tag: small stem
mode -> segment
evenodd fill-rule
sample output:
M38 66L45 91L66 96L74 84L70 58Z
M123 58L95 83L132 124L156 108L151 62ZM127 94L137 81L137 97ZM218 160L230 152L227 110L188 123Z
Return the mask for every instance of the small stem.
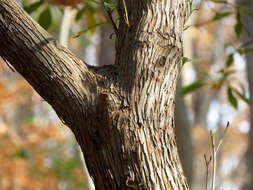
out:
M216 152L216 155L218 151L223 142L224 138L225 135L229 126L229 122L227 122L227 124L222 136L220 138L218 142L218 145L215 152Z
M118 29L116 24L113 19L111 12L106 8L104 4L104 0L100 0L103 8L106 12L110 20L114 30L117 36L118 36Z
M206 190L208 190L208 184L209 170L209 164L211 160L211 156L208 162L207 159L206 154L204 154L204 156L206 167Z
M214 137L212 131L210 131L210 134L212 146L212 158L213 156L212 163L213 163L212 166L212 181L211 190L214 190L215 186L216 169L216 155L215 146Z
M123 4L125 13L124 17L125 21L128 26L129 28L130 26L128 17L128 13L126 4L125 0L123 0Z
M211 129L210 134L211 141L212 151L212 158L213 156L212 164L213 162L212 167L212 177L211 190L214 190L215 188L216 172L216 155L219 149L223 142L224 138L225 135L227 131L229 126L229 122L227 122L227 124L223 134L220 138L218 142L217 148L216 149L215 143L214 136Z

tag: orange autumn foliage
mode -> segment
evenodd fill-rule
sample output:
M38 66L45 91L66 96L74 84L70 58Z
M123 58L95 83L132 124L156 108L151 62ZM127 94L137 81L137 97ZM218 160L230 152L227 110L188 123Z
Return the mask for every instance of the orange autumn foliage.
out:
M42 98L35 94L31 87L26 81L6 67L6 65L0 58L0 151L0 190L24 189L29 190L52 190L59 189L59 185L63 184L72 189L79 190L84 189L85 179L82 171L82 167L77 154L74 148L70 130L65 128L56 121L50 119L48 113L48 121L45 117L45 122L41 122L40 114L35 114L36 110L42 113L46 112L41 104L45 103Z

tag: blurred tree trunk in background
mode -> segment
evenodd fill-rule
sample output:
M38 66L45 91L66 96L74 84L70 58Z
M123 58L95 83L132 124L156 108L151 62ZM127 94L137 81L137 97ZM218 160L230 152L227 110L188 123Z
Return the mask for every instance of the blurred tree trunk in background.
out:
M0 55L14 67L53 108L61 119L73 132L83 152L89 172L93 178L97 190L125 190L134 189L157 190L179 189L185 190L189 189L183 173L176 146L174 128L174 105L176 86L183 55L182 40L186 10L185 0L168 0L152 1L140 0L136 1L126 0L126 6L119 1L119 12L120 18L118 31L116 31L118 39L117 48L116 65L96 68L88 66L74 55L67 49L57 43L55 39L30 18L18 5L16 1L0 0ZM126 16L125 9L130 10Z
M206 118L210 103L212 99L212 93L205 93L204 97L202 92L204 91L201 90L193 92L192 100L193 120L193 126L196 127L206 128L207 127L206 122ZM203 76L200 74L202 70L203 71L209 70L210 69L206 69L208 64L208 63L204 62L209 59L205 57L204 57L201 51L197 51L200 47L199 44L204 42L199 42L199 40L195 38L192 42L192 50L197 50L192 52L192 56L195 58L200 58L202 62L193 65L196 72L195 80L203 80ZM199 12L198 13L195 17L195 20L194 24L202 23L202 19L205 14L203 7L204 5L203 1L201 1L198 8Z
M175 130L178 148L179 154L180 159L183 167L184 173L187 179L189 186L191 186L194 177L193 166L193 147L191 133L191 123L189 120L189 114L187 110L187 108L184 101L184 98L180 96L180 92L182 87L182 83L180 79L178 82L176 101L175 104Z
M224 37L225 31L224 22L225 21L221 20L216 23L215 34L214 40L215 40L214 46L213 63L216 67L220 69L225 67L225 63L226 59L225 54L225 47L224 49L225 41ZM221 164L223 148L222 147L219 149L219 153L216 156L216 175L217 179L221 179L216 181L221 184L222 178ZM216 136L220 136L222 135L224 130L222 122L223 117L222 110L218 109L220 110L217 110L218 114L218 117L216 125L217 129L216 134ZM220 91L220 89L218 89L212 93L208 93L210 98L209 103L209 104L213 102L211 101L217 100L221 106L222 104L222 98L221 93L216 93ZM224 10L224 8L222 5L219 7L220 11ZM210 107L210 105L208 110L209 112ZM207 117L206 120L207 122Z
M248 171L247 176L248 174L246 185L242 188L245 190L252 190L253 188L253 53L251 52L250 52L246 54L247 72L249 88L250 100L250 128L248 136L248 148L246 154L247 169ZM249 48L253 48L253 26L252 17L244 14L241 14L242 22L246 28L243 29L243 43L245 43L252 42L246 47ZM252 3L249 6L245 7L250 13L253 13L253 6L252 1L242 0L237 0L238 4L239 4L243 2L248 2Z
M208 40L214 42L209 45L209 49L205 49L205 54L200 54L204 52L198 51L193 52L194 56L201 59L200 64L194 64L197 76L197 80L202 80L206 77L201 73L204 71L209 71L214 68L211 67L215 66L221 68L224 64L225 57L224 54L224 31L222 20L220 20L214 25L206 25L206 29L214 32L210 35ZM215 100L220 101L217 98L217 92L219 91L211 90L205 91L205 95L203 97L203 90L194 92L193 98L192 105L194 112L193 126L198 127L202 127L207 129L207 115L210 108L210 104ZM203 23L202 19L206 12L200 12L206 10L200 7L200 11L197 18L196 23ZM201 48L198 41L193 41L193 50ZM219 7L221 12L223 7ZM205 43L205 40L199 43ZM203 6L202 2L199 6Z
M99 64L101 64L100 66L106 65L110 65L114 64L115 58L115 35L113 29L108 25L102 25L98 28L99 30L100 42L98 52L98 60Z
M190 78L189 73L192 73L191 69L194 69L193 63L189 62L184 65L181 72L180 78L178 82L176 95L175 108L175 130L179 153L180 158L187 181L190 187L193 181L194 176L193 165L193 146L191 132L192 123L189 118L189 109L187 109L187 104L188 106L191 104L192 94L189 94L183 98L180 94L182 87L182 82L184 85L188 85L192 79ZM193 33L191 29L184 31L183 36L184 57L193 58L193 36L192 38ZM187 25L194 25L195 15L192 15L188 21L187 20Z

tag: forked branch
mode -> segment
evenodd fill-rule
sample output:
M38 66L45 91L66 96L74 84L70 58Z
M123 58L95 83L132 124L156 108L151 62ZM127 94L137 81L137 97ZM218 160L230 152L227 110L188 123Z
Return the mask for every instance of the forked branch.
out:
M212 160L212 171L211 186L211 190L213 190L215 189L216 171L216 156L224 140L225 135L227 132L229 126L229 122L228 121L224 131L222 135L218 141L218 145L216 147L215 138L215 137L211 129L210 133L211 145L212 152L212 156L208 157L210 158L208 160L205 153L204 156L206 167L206 190L208 190L208 186L209 168L210 163Z

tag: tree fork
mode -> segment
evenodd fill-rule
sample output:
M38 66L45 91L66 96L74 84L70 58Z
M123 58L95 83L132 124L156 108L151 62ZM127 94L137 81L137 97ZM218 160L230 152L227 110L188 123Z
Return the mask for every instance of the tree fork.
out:
M173 122L175 89L182 58L182 43L181 39L185 14L185 0L125 0L127 6L128 24L124 20L126 13L121 0L119 6L120 22L118 30L118 41L116 65L99 68L90 68L68 50L60 45L44 30L36 23L12 0L0 0L0 55L14 67L53 108L65 124L69 126L75 135L84 155L88 169L93 179L97 190L125 190L135 188L151 190L188 189L182 170L176 147Z

